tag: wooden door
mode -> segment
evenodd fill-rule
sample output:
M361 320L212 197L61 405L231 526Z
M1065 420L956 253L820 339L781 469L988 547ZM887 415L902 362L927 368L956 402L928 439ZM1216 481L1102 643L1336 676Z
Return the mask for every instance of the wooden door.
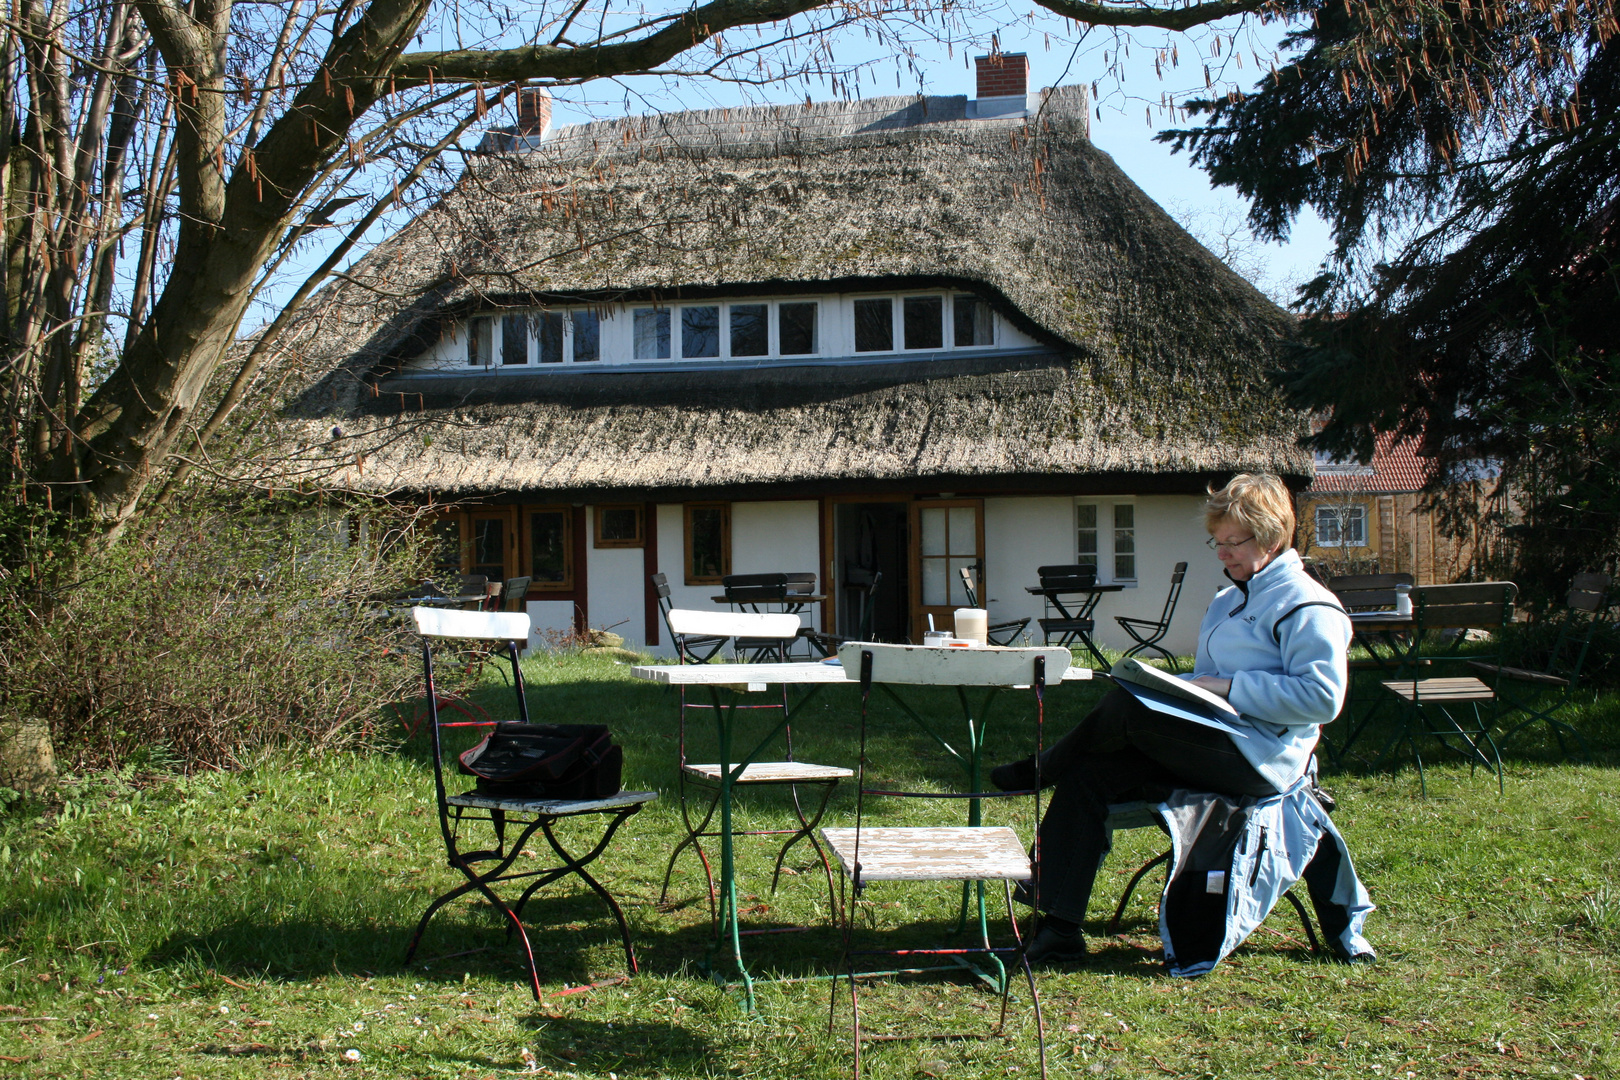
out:
M469 511L465 520L463 572L484 575L491 581L501 581L516 574L517 552L514 506Z
M983 499L940 499L914 502L911 508L911 552L912 642L921 642L930 614L937 629L950 630L954 628L954 609L968 605L960 574L961 567L973 568L977 578L984 561ZM985 583L978 581L980 596L985 595Z

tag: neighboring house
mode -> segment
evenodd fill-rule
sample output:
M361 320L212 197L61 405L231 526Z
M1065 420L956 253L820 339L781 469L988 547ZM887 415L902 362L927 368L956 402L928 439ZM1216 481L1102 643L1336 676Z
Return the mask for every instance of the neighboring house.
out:
M449 563L497 576L532 575L529 607L540 629L610 625L634 646L666 647L648 577L665 572L679 606L710 608L727 572L816 571L829 598L813 615L823 628L850 633L856 612L841 584L850 566L881 570L876 634L904 639L963 603L957 569L976 565L994 619L1042 612L1026 591L1041 564L1091 562L1102 580L1140 586L1106 597L1097 611L1102 640L1122 645L1112 614L1157 615L1175 561L1192 565L1169 644L1190 652L1203 606L1222 581L1199 516L1205 487L1240 470L1274 470L1303 487L1313 463L1296 441L1306 428L1263 377L1292 320L1184 232L1090 142L1084 86L1025 93L1025 58L980 59L980 97L903 97L648 116L546 132L546 101L525 99L519 135L493 135L455 190L378 248L305 310L282 348L309 378L284 415L292 455L355 488L457 504L444 520Z
M1432 466L1419 457L1414 443L1380 435L1371 463L1343 462L1318 454L1315 479L1296 498L1299 525L1297 539L1301 554L1322 564L1331 573L1411 573L1418 584L1446 583L1475 578L1486 559L1487 537L1476 528L1457 538L1445 535L1421 491L1432 475Z

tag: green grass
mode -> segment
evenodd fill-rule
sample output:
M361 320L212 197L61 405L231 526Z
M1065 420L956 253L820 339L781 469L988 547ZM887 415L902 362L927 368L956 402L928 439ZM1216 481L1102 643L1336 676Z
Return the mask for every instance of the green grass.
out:
M674 692L628 679L628 667L600 658L539 656L526 663L538 719L609 721L628 750L626 786L659 789L661 800L629 824L601 864L603 878L625 902L645 974L628 982L568 995L559 991L620 973L616 936L595 899L572 890L536 897L529 918L549 997L537 1007L527 992L524 968L489 911L466 901L440 913L414 966L400 960L427 900L456 881L443 859L421 740L388 755L266 758L244 772L186 779L91 776L71 783L53 813L15 810L0 820L0 1048L4 1075L128 1077L346 1076L821 1077L848 1073L847 1008L829 1035L826 982L764 983L754 1016L701 976L709 923L696 859L679 864L672 908L653 905L676 836ZM1367 925L1381 963L1355 970L1309 956L1285 907L1206 980L1174 981L1160 972L1150 887L1137 895L1120 938L1104 938L1101 926L1128 872L1159 849L1156 832L1124 833L1097 886L1092 967L1040 976L1052 1076L1594 1077L1620 1075L1620 785L1612 752L1585 766L1556 763L1533 740L1509 760L1505 798L1489 776L1436 757L1425 801L1412 772L1331 774L1340 824L1378 908ZM769 892L770 841L742 842L746 905L757 924L821 923L823 929L748 940L756 971L815 976L833 969L837 954L823 877L808 848L797 849L779 893ZM1033 1025L1022 1009L1012 1040L889 1043L868 1050L869 1076L1035 1076ZM873 1029L984 1031L995 1015L995 997L965 982L911 981L863 987L863 1017ZM853 689L829 688L797 726L801 756L831 763L853 761L857 731ZM872 754L889 780L955 786L927 741L889 711L880 713ZM945 925L954 909L950 890L880 884L867 892L865 918L875 926ZM1069 685L1050 692L1049 722L1062 731L1094 701L1100 688ZM777 827L791 820L780 795L748 794L748 821ZM1604 696L1581 719L1612 749L1620 699ZM992 727L993 760L1022 752L1011 704ZM948 821L960 805L889 801L882 813ZM507 700L492 671L479 695L492 708ZM840 795L828 820L845 818L853 803ZM954 717L955 699L940 695L932 704Z

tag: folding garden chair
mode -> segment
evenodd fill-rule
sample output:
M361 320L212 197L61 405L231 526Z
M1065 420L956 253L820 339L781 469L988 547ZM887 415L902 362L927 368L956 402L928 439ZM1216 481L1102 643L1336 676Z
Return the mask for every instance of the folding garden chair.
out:
M782 573L726 575L722 580L726 601L734 608L746 613L767 614L774 605L780 614L791 604L789 597L789 575ZM768 659L786 663L791 642L770 638L736 637L732 645L738 660L760 661ZM799 636L799 622L796 614L794 638Z
M825 657L834 655L846 641L872 641L876 590L882 579L882 573L847 564L841 585L857 612L855 636L847 637L823 632L807 631L803 634L815 650Z
M681 663L707 663L717 655L729 639L725 637L679 634L670 626L669 617L672 608L671 591L665 574L657 573L651 576L662 618Z
M1123 616L1115 616L1116 622L1137 643L1124 652L1122 657L1132 657L1146 648L1157 653L1169 662L1172 671L1179 671L1176 657L1158 644L1167 633L1177 604L1188 564L1184 561L1174 565L1170 588L1163 610L1156 620L1145 619Z
M671 880L680 854L690 847L698 857L705 877L712 920L719 920L719 910L713 870L702 840L722 835L712 823L725 795L720 764L692 759L687 710L707 710L715 719L722 738L730 741L733 755L741 749L735 722L737 711L776 710L780 719L748 740L756 755L780 737L781 760L751 761L729 778L730 789L787 786L798 827L785 829L733 829L732 836L786 836L776 855L771 888L776 891L788 851L801 840L808 840L821 862L829 892L829 901L836 911L837 895L830 864L814 833L839 782L854 775L852 769L795 760L787 685L782 684L780 698L765 704L722 703L715 693L708 702L688 701L687 686L680 686L678 737L680 810L686 833L670 854L658 903L667 904ZM674 609L668 614L672 632L756 641L773 648L793 639L799 623L797 615L786 613L717 612ZM801 787L815 793L814 799L801 799Z
M990 623L987 628L987 643L994 646L1009 646L1018 642L1025 629L1031 621L1030 617ZM983 607L979 599L971 567L964 566L959 569L969 606L976 608Z
M944 971L975 976L991 984L1001 996L998 1018L988 1037L1001 1036L1006 1025L1012 981L1007 961L1022 969L1035 1017L1041 1077L1046 1077L1044 1031L1033 972L1025 956L1013 904L1013 883L1018 882L1039 902L1039 846L1028 847L1011 827L982 825L979 815L980 799L1034 797L1034 819L1040 819L1040 791L1005 793L972 790L965 794L890 790L873 786L876 771L869 753L870 696L876 684L966 769L971 785L976 787L984 719L992 701L1003 689L1032 689L1037 763L1043 746L1044 692L1048 679L1059 681L1070 660L1066 649L954 649L851 643L839 650L847 671L858 663L861 701L859 776L854 828L822 828L822 837L835 854L852 893L842 899L844 942L842 967L850 994L855 1076L860 1076L862 1042L908 1036L863 1034L858 984L861 977ZM875 882L962 882L963 908L957 931L965 930L976 910L976 939L930 948L855 949L856 902ZM965 799L969 802L968 824L960 826L899 827L869 825L866 799L880 797ZM968 741L965 753L957 750L895 691L910 684L955 687L967 721ZM992 945L983 890L986 881L1001 881L1012 944ZM862 968L867 956L894 956L901 967L876 971ZM986 691L983 703L973 711L967 693L969 687ZM839 983L835 978L829 1027L835 1024ZM920 961L946 960L944 966L914 967ZM910 1037L961 1038L960 1033ZM974 966L974 958L984 961L989 971Z
M516 934L524 949L536 1002L542 997L532 946L520 918L524 907L536 890L571 875L578 878L605 903L616 921L629 973L636 974L637 964L626 921L618 902L586 868L605 852L620 826L658 796L652 791L624 791L602 799L566 800L496 796L473 790L453 795L447 789L438 702L433 673L433 642L440 641L502 643L510 659L518 720L530 721L518 655L520 644L527 640L532 623L527 613L493 613L417 607L411 611L421 642L426 698L431 731L434 784L440 827L450 864L466 881L432 901L419 921L404 958L410 963L434 914L450 902L476 890L507 922L508 938ZM599 821L583 854L574 854L557 834L557 823L589 818ZM555 865L534 865L539 859L514 867L537 832L544 838L556 860ZM525 883L515 903L508 904L495 890L510 883Z
M1482 764L1496 774L1500 794L1505 789L1499 751L1492 734L1500 701L1495 689L1474 676L1415 678L1416 669L1425 664L1462 660L1457 651L1470 628L1491 631L1500 650L1500 632L1512 618L1517 586L1510 582L1483 583L1422 586L1413 589L1412 637L1409 650L1400 658L1403 676L1381 683L1403 706L1400 728L1385 746L1380 762L1402 742L1410 749L1420 775L1420 789L1426 798L1426 778L1418 745L1419 737L1432 737L1444 747L1463 754L1474 767ZM1443 630L1456 631L1451 649L1427 654L1423 652L1424 635ZM1466 659L1496 663L1499 654L1476 654Z
M1561 752L1568 756L1564 735L1573 737L1587 756L1590 749L1579 731L1556 715L1569 705L1594 636L1608 618L1610 576L1600 573L1576 574L1566 601L1566 611L1554 643L1542 668L1511 667L1480 660L1469 661L1471 666L1493 681L1507 708L1526 717L1506 731L1498 741L1504 745L1525 728L1540 722L1546 724L1557 740Z

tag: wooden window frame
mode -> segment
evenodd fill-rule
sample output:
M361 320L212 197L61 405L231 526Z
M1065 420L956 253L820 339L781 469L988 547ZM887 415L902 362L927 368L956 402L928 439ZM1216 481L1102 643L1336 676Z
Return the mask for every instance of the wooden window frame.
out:
M521 568L532 575L533 562L531 518L534 513L556 512L563 516L565 528L564 544L565 562L564 580L560 582L543 582L537 579L530 581L529 592L564 593L574 592L578 569L574 555L574 507L567 504L523 504L520 509Z
M683 503L683 577L685 585L722 585L724 576L731 574L731 503L724 501L707 501ZM715 576L693 574L693 537L692 510L718 507L722 512L722 532L721 573Z
M628 503L624 504L598 504L593 509L593 546L598 549L638 549L644 547L646 534L645 505L640 503ZM634 512L636 521L635 535L630 539L603 539L603 517L606 510L629 510Z

